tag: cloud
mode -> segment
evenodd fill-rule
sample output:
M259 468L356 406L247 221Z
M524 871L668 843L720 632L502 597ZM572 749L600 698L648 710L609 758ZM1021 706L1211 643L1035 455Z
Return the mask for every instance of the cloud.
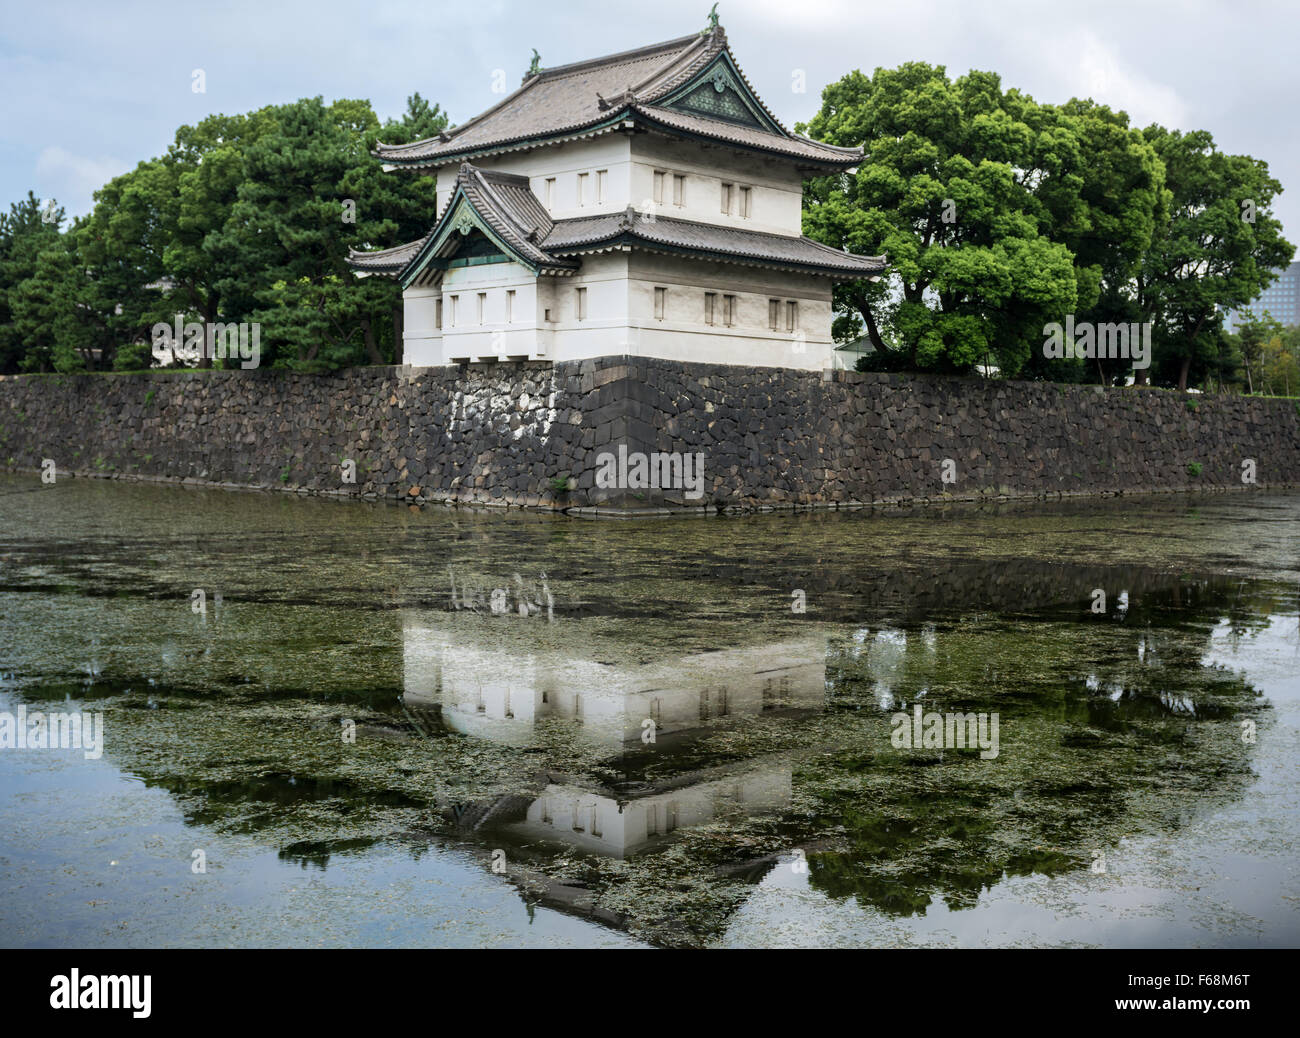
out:
M343 0L237 0L214 6L135 2L118 10L87 0L46 0L40 20L0 20L0 82L8 104L0 128L0 208L32 189L58 196L72 211L88 209L93 190L135 162L164 152L177 127L216 112L240 112L311 96L369 98L380 118L401 114L405 97L417 89L462 123L501 99L491 92L493 71L501 67L513 87L537 46L544 66L570 62L702 30L711 0L663 0L630 19L609 18L609 0L576 0L549 6L526 0L476 0L471 4L411 4L402 0L374 0L366 7ZM1180 7L1109 0L1070 5L1017 0L975 5L968 0L912 0L907 4L864 4L859 0L748 0L743 4L724 1L718 10L746 74L787 126L813 116L823 87L856 67L866 72L915 60L945 65L954 78L973 68L998 72L1004 83L1049 104L1086 96L1129 113L1135 124L1210 130L1222 148L1263 158L1284 181L1300 166L1300 142L1288 113L1300 89L1300 63L1294 62L1293 0L1258 0L1246 16L1238 0L1195 0ZM1289 227L1300 228L1300 194L1293 186L1276 208ZM207 93L195 95L190 89L193 68L206 69ZM1188 56L1202 53L1212 40L1215 75ZM793 91L795 69L804 74L807 92ZM47 181L32 183L34 169Z
M1078 96L1088 96L1113 108L1128 111L1133 125L1142 126L1155 122L1171 127L1181 128L1189 124L1190 109L1175 89L1144 76L1139 70L1140 63L1122 63L1116 54L1093 31L1084 31L1081 36L1077 66L1069 80Z
M70 216L88 213L93 204L92 194L114 177L126 172L133 167L131 163L112 157L92 157L77 155L57 145L45 147L36 159L35 170L39 192L43 198L56 198L65 208Z

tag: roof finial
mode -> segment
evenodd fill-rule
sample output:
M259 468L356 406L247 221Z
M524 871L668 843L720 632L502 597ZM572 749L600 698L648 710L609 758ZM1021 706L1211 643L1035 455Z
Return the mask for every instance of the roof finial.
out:
M540 74L541 70L540 65L540 55L536 48L532 48L532 59L526 74L525 78L527 78Z
M719 25L719 16L717 12L718 4L716 1L712 6L711 10L708 16L709 26L706 32L717 29Z

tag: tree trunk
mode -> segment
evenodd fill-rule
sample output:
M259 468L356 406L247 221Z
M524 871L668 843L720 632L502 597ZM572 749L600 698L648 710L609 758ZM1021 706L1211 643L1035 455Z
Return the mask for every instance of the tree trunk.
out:
M1180 367L1178 386L1179 391L1186 392L1187 388L1187 381L1190 368L1191 359L1190 355L1183 358Z
M365 318L362 323L364 341L369 363L373 365L382 365L383 359L378 350L374 332L373 324L370 318Z
M854 304L864 318L869 341L876 350L884 354L891 352L885 346L879 332L869 303L863 294L855 292L853 298Z
M217 307L215 298L211 298L204 310L205 327L198 368L203 369L209 369L213 367L213 361L208 348L212 341L210 331L212 324L216 322L217 316Z

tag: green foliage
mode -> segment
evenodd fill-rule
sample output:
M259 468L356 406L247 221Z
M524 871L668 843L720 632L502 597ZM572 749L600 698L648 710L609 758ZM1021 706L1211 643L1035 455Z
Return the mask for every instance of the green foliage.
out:
M1269 174L1267 164L1247 156L1228 155L1218 151L1209 132L1183 133L1154 125L1143 131L1164 165L1172 201L1170 219L1156 235L1140 270L1140 306L1155 321L1152 380L1182 389L1221 368L1224 343L1221 325L1223 313L1246 305L1275 279L1274 269L1287 265L1295 248L1281 236L1281 223L1271 214L1270 205L1282 185Z
M1255 298L1293 254L1269 208L1280 187L1260 160L1218 152L1209 133L1130 128L1128 116L1088 99L1048 106L1003 85L995 74L975 71L951 81L942 67L910 63L868 76L856 70L823 90L821 111L801 130L833 144L865 148L858 170L812 180L805 194L804 231L818 240L860 254L883 254L891 267L885 279L835 286L833 336L842 343L866 335L876 350L859 364L866 371L974 371L978 363L995 363L1003 375L1113 384L1130 373L1127 360L1049 360L1041 355L1045 326L1073 314L1077 323L1152 324L1154 382L1185 389L1190 379L1225 388L1251 381L1257 359L1222 335L1219 314ZM1283 349L1273 381L1291 385L1295 351Z
M1186 469L1188 475L1194 478L1200 476L1203 470L1203 467L1201 463L1193 461L1187 464Z
M30 190L26 199L11 205L8 213L0 212L0 373L13 373L22 369L22 363L30 348L47 357L53 350L52 329L18 329L13 310L16 291L21 284L35 274L40 254L58 241L60 225L64 218L64 209L51 202L44 207Z
M366 101L342 100L327 106L318 97L235 116L216 115L180 129L165 154L106 184L95 196L94 211L60 234L58 223L44 222L34 195L0 216L0 371L135 370L152 364L152 326L176 320L261 324L262 365L315 370L400 359L401 303L399 286L385 279L356 279L345 262L349 248L388 247L425 234L437 210L433 177L384 174L371 152L378 140L401 143L434 135L448 124L445 112L414 94L402 119L381 125Z
M971 372L977 363L993 362L1008 376L1024 368L1045 323L1073 310L1079 293L1070 250L1047 235L1054 208L1069 209L1079 191L1071 173L1078 164L1077 145L1059 130L1050 111L1013 91L1004 93L997 75L977 71L951 82L942 67L910 62L896 70L878 69L873 78L854 71L823 91L823 108L805 129L815 137L840 145L863 145L866 155L857 172L813 180L805 197L805 231L815 239L859 253L885 255L891 267L889 280L836 286L837 338L852 338L866 329L883 368Z

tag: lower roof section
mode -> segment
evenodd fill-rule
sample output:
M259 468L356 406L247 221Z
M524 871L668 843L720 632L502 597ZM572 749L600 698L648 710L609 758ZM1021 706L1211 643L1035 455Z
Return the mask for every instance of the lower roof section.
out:
M644 249L696 258L794 270L844 281L876 276L887 267L883 256L856 256L800 236L771 233L639 212L632 206L621 212L551 221L544 207L529 190L526 177L484 171L465 163L458 174L456 190L435 227L420 240L380 251L349 253L349 262L358 276L379 275L411 282L437 253L444 262L461 247L460 242L475 225L497 244L503 252L538 273L570 272L579 265L581 254L620 248Z
M883 256L872 257L849 254L801 236L783 235L641 213L630 207L625 212L557 221L540 246L554 256L569 256L625 245L713 260L729 261L792 269L849 281L878 274L887 267Z

